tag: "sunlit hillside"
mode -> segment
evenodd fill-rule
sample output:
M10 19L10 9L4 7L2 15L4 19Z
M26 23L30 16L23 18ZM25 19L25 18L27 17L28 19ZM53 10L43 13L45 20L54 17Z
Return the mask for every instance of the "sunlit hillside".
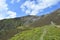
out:
M34 16L34 15L27 15L28 16L18 17L18 18L4 19L4 20L0 20L0 40L7 40L11 38L11 40L13 40L13 39L16 40L17 39L17 40L19 39L19 40L39 40L42 39L42 40L45 39L48 40L49 39L49 40L59 40L59 37L60 37L59 33L60 33L59 29L60 30L60 26L57 26L58 28L55 27L56 25L60 25L60 9L54 10L54 11L48 14L45 15L37 16L36 15ZM45 25L50 25L53 24L54 26L47 26L46 28ZM49 36L49 35L52 35L52 37ZM41 36L44 36L44 37L41 38ZM50 39L50 38L54 38L54 39ZM15 37L12 36L16 35ZM44 30L46 30L45 32ZM52 34L50 34L51 32ZM18 37L17 35L19 35ZM33 29L31 30L31 29ZM25 32L25 31L27 31ZM29 33L31 33L29 34ZM16 34L18 34L16 35ZM24 35L22 36L22 35ZM15 39L15 38L17 38ZM37 39L37 38L39 38ZM45 36L46 35L46 36ZM22 37L22 38L21 38Z
M8 40L60 40L60 28L56 27L58 26L51 25L47 25L49 26L44 26L31 29L31 30L24 31L21 33L17 33L19 34L13 35L15 36Z

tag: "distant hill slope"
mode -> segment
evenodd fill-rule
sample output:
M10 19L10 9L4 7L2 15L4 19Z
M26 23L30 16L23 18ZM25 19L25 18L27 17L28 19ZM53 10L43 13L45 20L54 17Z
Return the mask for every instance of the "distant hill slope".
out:
M34 28L30 30L24 31L21 33L16 34L15 36L10 39L11 40L60 40L60 28L56 28L58 27L51 25L47 25L49 26L45 26Z
M31 24L30 26L34 26L34 27L46 25L52 24L50 23L52 22L57 25L60 25L60 9L59 9L57 10L56 10L53 12L49 14L45 15L38 20Z
M48 25L52 23L58 25L60 25L60 9L57 10L51 13L46 15L38 16L29 15L21 17L10 19L8 19L0 20L0 40L7 40L14 35L22 31L28 30L29 28L34 27L32 28L38 27L45 26L43 25ZM18 28L19 28L21 29L17 29ZM23 28L21 28L21 27L22 27Z

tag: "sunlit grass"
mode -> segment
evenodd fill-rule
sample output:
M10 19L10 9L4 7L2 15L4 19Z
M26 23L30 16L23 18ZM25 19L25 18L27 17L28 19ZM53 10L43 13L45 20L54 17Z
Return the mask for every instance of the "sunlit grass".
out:
M16 34L15 36L10 39L11 40L40 40L40 38L44 31L45 28L47 32L46 33L43 37L43 40L60 40L60 28L56 28L58 27L52 25L48 25L48 26L39 27L33 28L34 29L24 31L21 33Z

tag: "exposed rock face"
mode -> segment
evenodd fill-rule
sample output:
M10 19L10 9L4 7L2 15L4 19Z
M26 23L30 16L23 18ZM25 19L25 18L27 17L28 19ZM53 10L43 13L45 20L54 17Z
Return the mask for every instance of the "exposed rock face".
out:
M41 26L51 24L51 21L58 25L60 25L60 9L57 10L49 14L45 15L38 20L29 26Z

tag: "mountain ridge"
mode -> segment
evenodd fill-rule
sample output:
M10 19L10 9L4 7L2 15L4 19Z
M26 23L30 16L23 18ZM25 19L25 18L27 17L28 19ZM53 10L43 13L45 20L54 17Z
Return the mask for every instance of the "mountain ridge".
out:
M29 15L21 17L9 19L0 20L0 40L7 40L14 35L22 31L29 30L27 29L38 27L42 27L42 26L51 24L51 20L54 24L59 25L60 25L60 9L56 10L55 11L51 13L46 15L38 16ZM18 30L18 28L19 28L19 29Z

